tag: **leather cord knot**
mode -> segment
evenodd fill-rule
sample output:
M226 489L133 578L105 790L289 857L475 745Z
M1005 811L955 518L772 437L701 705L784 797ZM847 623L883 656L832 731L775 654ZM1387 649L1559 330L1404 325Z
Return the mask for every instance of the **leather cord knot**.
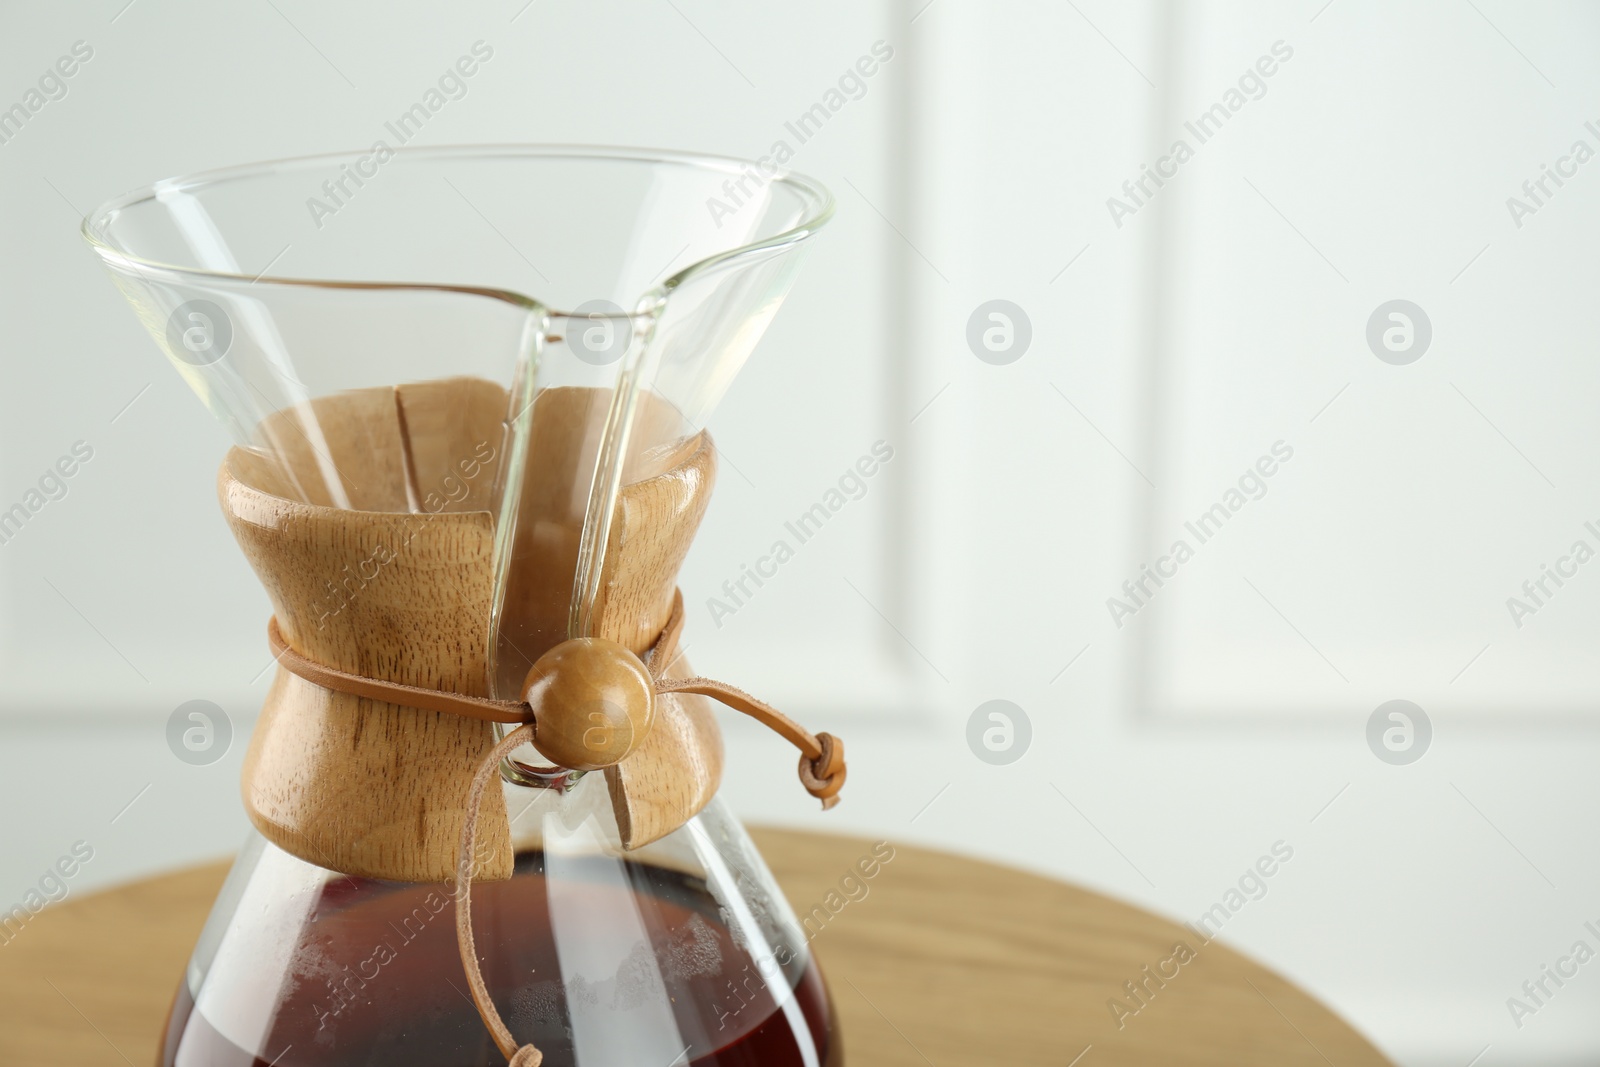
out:
M824 810L830 809L838 803L838 795L845 783L846 769L843 753L843 742L834 735L824 732L816 735L821 751L817 757L809 758L803 754L799 763L799 776L802 783L810 794L822 801Z

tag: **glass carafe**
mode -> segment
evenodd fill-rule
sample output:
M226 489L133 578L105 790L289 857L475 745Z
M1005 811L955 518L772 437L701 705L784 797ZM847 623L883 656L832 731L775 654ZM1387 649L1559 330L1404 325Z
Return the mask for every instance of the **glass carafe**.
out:
M717 800L668 837L628 854L621 849L602 781L589 774L565 796L551 790L509 792L517 853L513 879L474 886L473 913L486 979L510 1031L540 1048L547 1064L777 1067L842 1064L831 1003L802 931L740 825ZM343 876L298 859L253 834L223 889L197 946L166 1032L163 1067L290 1067L300 1064L448 1067L503 1063L471 1001L460 969L449 885L395 883Z
M647 657L669 607L674 575L703 509L713 467L704 424L786 295L804 248L832 213L831 197L814 182L735 161L631 150L525 146L409 150L378 143L369 150L174 178L107 204L87 220L84 233L173 365L234 437L219 485L230 524L271 594L287 646L350 671L481 698L513 700L540 655L570 638L602 636ZM612 768L573 771L526 744L502 763L499 787L482 807L494 856L478 855L470 921L484 980L507 1028L552 1067L842 1063L830 1001L799 925L745 833L715 797L721 743L705 711L673 703L656 723L649 774L625 774L646 746ZM281 668L246 759L245 803L255 829L216 903L177 995L160 1060L165 1067L489 1066L505 1061L471 1001L457 949L450 849L466 812L461 771L500 737L491 724L320 692ZM356 540L342 558L326 541Z

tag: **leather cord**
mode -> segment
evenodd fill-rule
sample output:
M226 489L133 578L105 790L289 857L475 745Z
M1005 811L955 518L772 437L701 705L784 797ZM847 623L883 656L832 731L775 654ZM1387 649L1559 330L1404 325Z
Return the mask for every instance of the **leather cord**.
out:
M684 621L683 597L679 589L675 593L672 609L663 631L647 654L647 663L658 694L681 693L705 695L752 717L790 742L801 752L799 776L807 791L822 801L824 811L836 806L846 775L842 741L828 733L814 735L777 709L732 685L704 677L669 678L664 676L677 656L677 647Z
M324 688L356 696L429 711L441 712L498 723L521 723L531 721L531 710L526 702L497 700L463 695L422 687L374 679L325 666L304 656L291 647L282 636L276 616L269 619L268 630L269 647L280 665L307 681Z
M532 723L526 723L510 731L486 756L476 771L467 795L467 807L461 834L454 894L458 948L474 1005L500 1051L508 1058L508 1067L540 1067L543 1060L542 1052L531 1043L519 1046L498 1012L482 976L471 921L471 889L475 852L475 840L483 796L490 781L502 761L518 746L533 739L535 729Z
M782 712L734 686L704 677L671 678L664 676L676 657L685 616L681 590L676 590L668 622L644 657L659 694L697 694L707 696L756 719L793 744L801 753L799 776L808 793L822 801L825 810L834 806L847 775L842 742L830 733L812 734ZM505 724L532 724L537 730L534 710L524 701L496 700L376 679L328 667L300 654L284 639L275 616L268 623L268 643L278 663L297 676L326 689L393 704Z

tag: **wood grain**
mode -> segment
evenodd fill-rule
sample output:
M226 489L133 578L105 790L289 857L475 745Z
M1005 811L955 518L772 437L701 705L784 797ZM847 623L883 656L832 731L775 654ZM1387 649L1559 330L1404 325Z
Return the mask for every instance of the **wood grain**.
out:
M370 677L470 695L486 695L488 623L492 594L493 528L487 512L423 515L344 511L272 497L235 480L225 464L219 486L230 527L271 598L285 640L300 653L333 668ZM492 724L445 713L424 711L320 688L280 667L264 704L245 760L242 783L246 812L260 832L281 847L311 862L351 874L410 881L442 881L451 877L463 816L462 801L474 770L495 741ZM491 795L482 808L483 863L487 877L510 877L509 828L503 802Z
M676 451L660 455L673 464L661 472L628 485L622 493L608 546L594 615L596 634L643 653L665 625L673 603L678 573L709 502L716 471L715 449L708 434L701 432ZM720 785L723 765L721 734L710 700L694 694L671 694L658 697L655 725L631 757L605 772L624 847L637 849L671 832L705 807ZM694 672L681 654L665 671L667 677L689 677Z
M477 696L489 696L495 533L490 507L499 462L504 458L507 393L491 381L460 378L338 394L278 413L262 427L276 453L231 450L219 475L219 494L229 526L269 595L285 641L307 658L351 674ZM496 736L486 723L325 690L279 668L245 759L242 794L252 823L275 844L312 863L353 874L403 881L445 881L452 875L468 783ZM531 661L565 637L589 476L611 394L604 390L556 388L537 398L503 613L498 670L517 672L516 697ZM593 618L595 634L642 654L667 620L679 569L708 504L716 458L708 435L669 439L678 418L668 404L646 394L635 425L641 436L612 520ZM655 728L608 779L627 847L637 847L670 832L704 807L720 782L722 742L704 698L676 695L657 702ZM486 879L510 876L509 832L503 802L490 790L481 813L479 869Z
M875 1067L982 1064L986 1067L1064 1067L1078 1057L1078 1067L1366 1067L1390 1062L1347 1024L1290 982L1218 943L1207 945L1119 1031L1105 1005L1141 968L1168 955L1174 939L1194 937L1181 927L1124 904L1060 882L927 850L897 845L895 857L867 884L868 892L817 928L812 944L833 990L848 1064ZM155 1063L157 1038L175 987L226 868L216 865L169 875L51 906L0 950L1 1063L68 1067ZM798 914L810 913L872 847L866 840L757 829L753 835Z

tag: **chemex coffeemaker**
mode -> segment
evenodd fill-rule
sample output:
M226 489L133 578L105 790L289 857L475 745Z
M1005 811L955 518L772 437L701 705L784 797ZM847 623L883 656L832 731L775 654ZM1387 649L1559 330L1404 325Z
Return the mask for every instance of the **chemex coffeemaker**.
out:
M166 180L107 204L86 221L84 233L173 365L234 437L217 478L225 518L273 604L264 628L278 664L244 763L243 800L254 829L199 939L168 1023L162 1067L527 1067L836 1066L842 1057L829 996L798 924L744 830L716 798L723 758L716 716L730 708L762 720L799 748L802 786L830 806L844 783L843 748L730 685L695 676L680 652L683 609L675 578L707 505L717 462L705 422L777 311L833 200L818 183L729 160L630 150L524 146L393 150L380 142L367 152L293 160Z

